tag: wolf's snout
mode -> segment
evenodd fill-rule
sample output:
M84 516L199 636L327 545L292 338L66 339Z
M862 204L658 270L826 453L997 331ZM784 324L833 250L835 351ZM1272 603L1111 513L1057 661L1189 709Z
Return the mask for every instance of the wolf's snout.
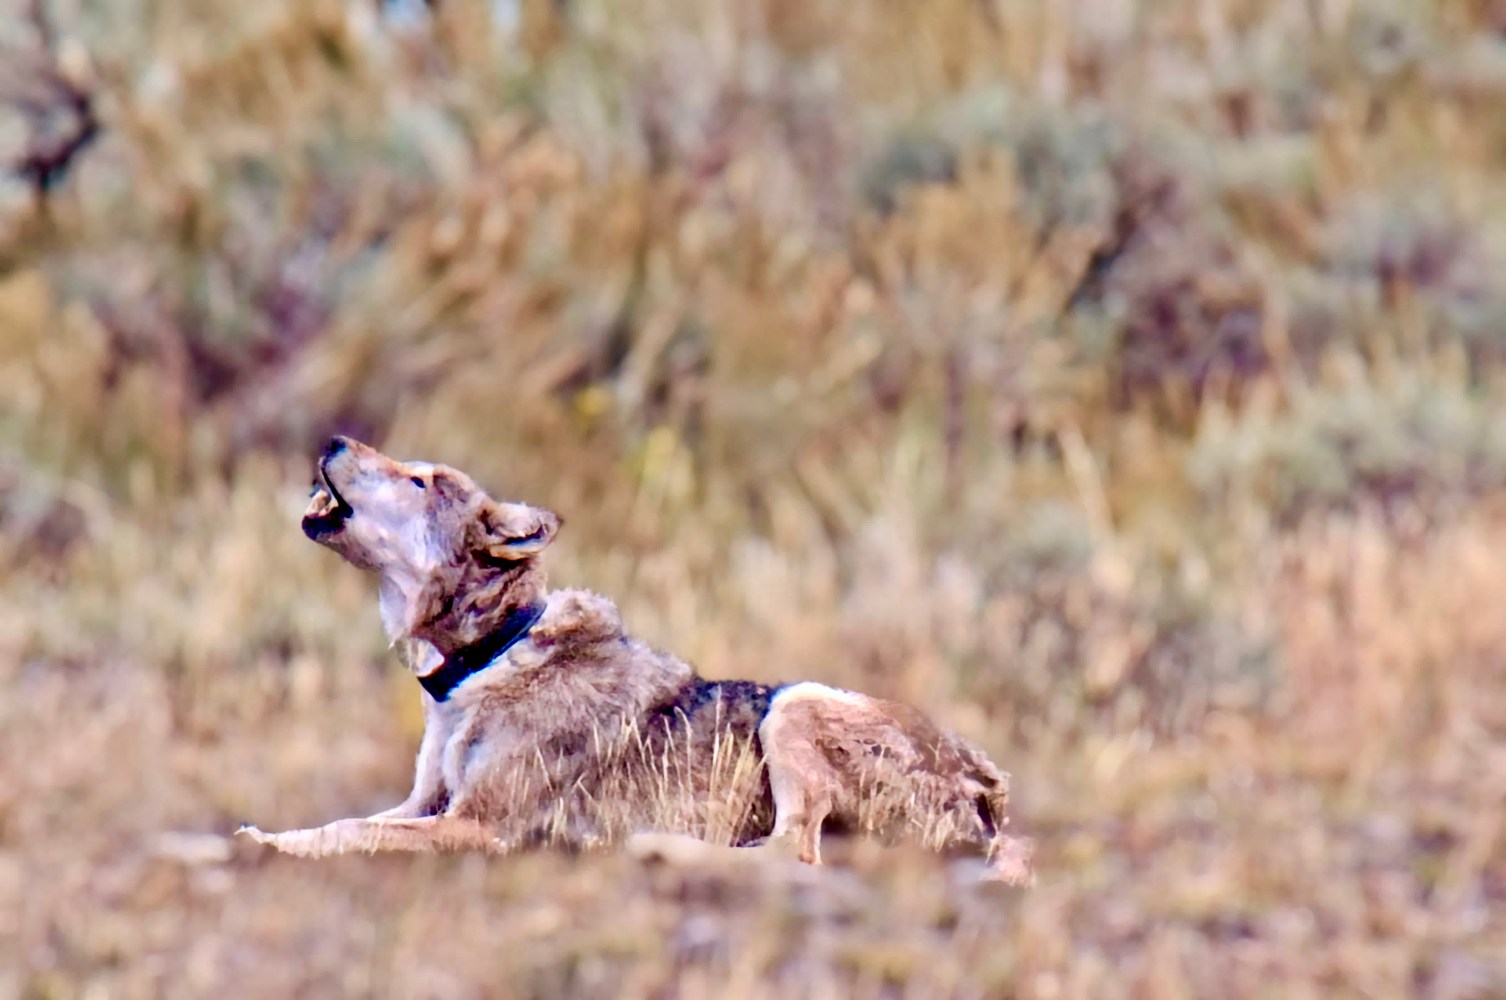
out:
M337 434L328 440L321 453L321 462L331 459L349 448L350 442L348 438Z
M302 528L306 536L315 541L324 541L338 534L343 530L345 523L354 513L353 508L331 479L329 464L349 448L349 439L337 435L327 442L317 463L317 478L314 491L302 521Z

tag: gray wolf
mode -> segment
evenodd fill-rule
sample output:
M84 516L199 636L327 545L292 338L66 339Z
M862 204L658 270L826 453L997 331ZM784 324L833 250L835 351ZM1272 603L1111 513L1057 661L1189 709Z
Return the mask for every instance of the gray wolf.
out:
M997 879L1029 880L1029 842L1005 835L1010 778L972 744L939 728L910 706L810 682L780 686L702 679L686 663L629 635L610 600L583 590L547 590L540 557L561 526L557 514L525 503L496 501L461 471L439 464L397 461L360 442L336 436L319 457L315 488L301 526L308 537L377 576L380 614L390 640L405 645L422 690L425 720L413 788L403 803L376 815L275 834L245 826L242 834L303 857L380 850L477 850L501 853L532 842L601 843L641 830L684 833L739 846L767 840L794 848L801 860L819 865L822 825L832 823L891 837L919 839L936 849L964 845L984 852Z

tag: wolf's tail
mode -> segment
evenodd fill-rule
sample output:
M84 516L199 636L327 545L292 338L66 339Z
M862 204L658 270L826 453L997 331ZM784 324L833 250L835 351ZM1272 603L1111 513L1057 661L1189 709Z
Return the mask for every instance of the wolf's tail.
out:
M1004 830L1008 823L1008 809L1010 789L1010 776L1007 772L996 771L988 775L977 775L978 782L982 787L974 802L990 852L1001 842Z
M1011 836L1004 832L1009 822L1008 813L1010 777L1006 772L995 772L988 780L979 782L984 786L976 798L976 806L987 842L986 847L988 862L984 879L1019 886L1033 885L1035 880L1033 859L1035 847L1033 840L1027 837Z

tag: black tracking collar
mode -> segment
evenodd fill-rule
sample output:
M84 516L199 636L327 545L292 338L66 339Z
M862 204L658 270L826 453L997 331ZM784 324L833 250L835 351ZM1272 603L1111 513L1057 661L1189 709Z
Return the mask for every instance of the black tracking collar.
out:
M532 604L517 608L509 612L499 627L475 642L450 653L438 668L417 678L427 692L438 702L444 702L458 685L473 674L485 668L510 648L525 638L543 614L546 607L545 602L541 600Z

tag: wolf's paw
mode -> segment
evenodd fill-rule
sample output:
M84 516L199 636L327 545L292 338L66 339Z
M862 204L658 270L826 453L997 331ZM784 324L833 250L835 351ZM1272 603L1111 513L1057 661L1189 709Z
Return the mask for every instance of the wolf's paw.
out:
M269 833L251 825L244 825L236 831L237 836L245 835L257 843L270 846L283 853L301 857L318 857L339 851L338 839L329 828L296 830L279 833Z
M800 860L801 848L798 834L791 832L773 834L763 839L758 846L765 851L774 856Z

